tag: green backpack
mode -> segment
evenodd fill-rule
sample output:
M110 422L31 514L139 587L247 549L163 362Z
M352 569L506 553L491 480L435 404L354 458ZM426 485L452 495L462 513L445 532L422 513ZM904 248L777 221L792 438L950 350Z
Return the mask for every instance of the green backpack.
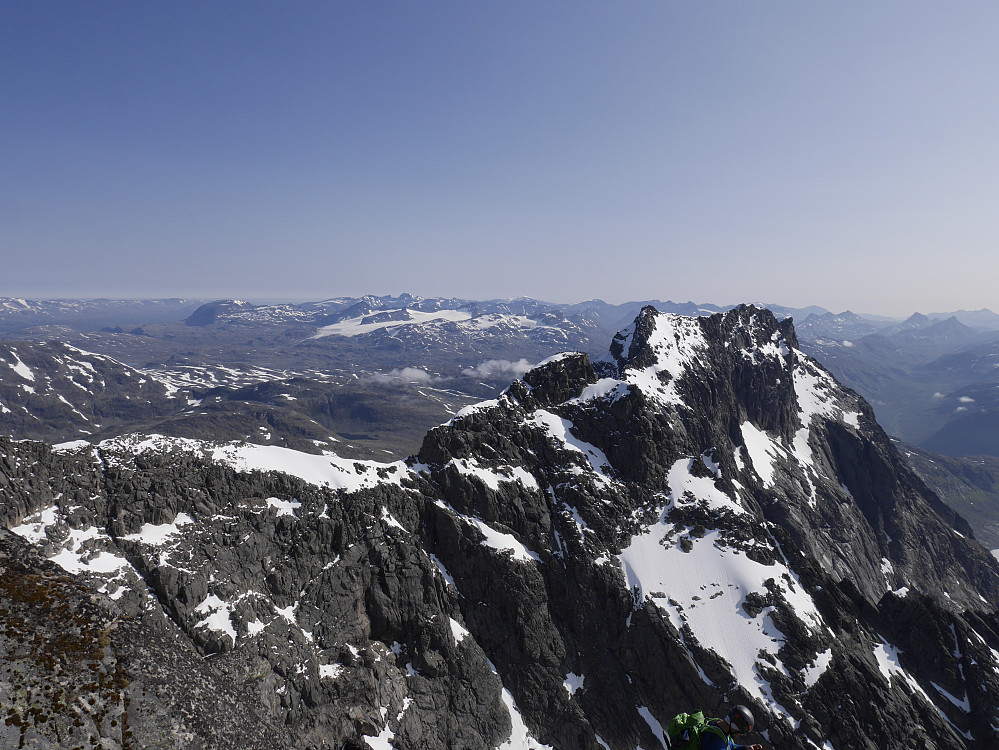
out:
M681 713L672 718L667 724L666 733L672 750L700 750L702 736L708 732L718 735L727 741L727 737L716 725L707 723L718 720L704 717L701 710L691 714Z

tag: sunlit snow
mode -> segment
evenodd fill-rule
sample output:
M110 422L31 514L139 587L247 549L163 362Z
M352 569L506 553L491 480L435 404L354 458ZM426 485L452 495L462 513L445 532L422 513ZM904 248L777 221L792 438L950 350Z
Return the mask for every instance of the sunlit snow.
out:
M231 610L229 604L213 594L208 596L196 608L197 612L206 616L196 624L196 627L206 627L210 630L228 635L235 644L237 636L231 621Z
M649 727L653 735L659 742L663 750L669 750L664 737L665 733L665 729L659 721L654 717L649 709L644 706L640 706L637 710Z
M345 670L342 664L336 663L338 664L326 665L319 665L319 672L321 678L337 679Z
M493 399L469 405L459 410L447 424L453 424L457 421L478 411L486 410L495 407L499 405L499 400Z
M312 484L328 486L332 488L354 491L388 482L397 484L408 471L403 462L385 464L372 461L362 461L346 459L330 455L313 455L278 446L264 446L249 444L232 444L213 449L211 455L215 460L226 463L240 471L277 471L296 476Z
M136 541L155 546L160 546L169 541L171 537L179 532L181 527L194 522L192 518L184 513L178 513L173 523L156 525L147 523L142 526L139 532L124 536L123 539L129 541Z
M751 423L747 421L742 424L741 428L745 446L755 471L766 487L772 486L774 482L775 469L774 462L781 454L783 450L768 434Z
M504 466L497 469L490 469L480 466L475 459L466 459L454 458L450 463L462 474L466 476L473 476L479 479L488 487L497 492L501 482L517 482L529 489L538 489L537 481L531 474L521 467L517 466Z
M496 750L553 750L550 746L541 744L532 737L523 719L512 695L508 689L504 688L502 692L502 699L509 711L513 726L510 738L499 746Z
M563 685L570 696L573 696L577 691L583 687L585 680L584 676L570 672L565 675Z
M691 471L692 464L701 458L683 458L674 462L667 475L667 483L670 489L669 501L677 505L681 505L692 502L700 503L713 510L730 510L740 514L746 512L741 505L715 486L715 477L695 476Z
M470 635L469 631L462 625L453 618L449 618L449 623L452 634L456 642L459 643Z
M9 350L16 360L16 364L7 363L10 368L12 369L25 380L35 381L35 375L31 369L25 363L21 361L17 354L15 349L13 347Z
M89 527L85 529L67 528L67 534L56 554L49 558L68 573L95 573L107 575L131 567L125 558L101 547L106 543L110 545L110 538L105 531L96 527ZM9 530L35 545L47 539L46 530L64 521L56 506L52 506L28 517L19 525Z
M806 668L804 675L804 680L806 687L810 688L814 686L818 679L828 668L832 659L832 649L830 648L817 656L812 664Z
M374 750L394 750L394 745L392 741L394 737L394 733L390 728L387 722L385 726L378 736L362 736L366 743ZM396 722L401 722L406 711L412 703L412 699L407 697L403 702L403 708L396 717ZM388 711L384 706L381 710L383 720L387 715Z
M295 516L295 510L301 506L301 502L293 500L289 501L273 497L265 499L268 506L277 510L277 516Z
M402 311L386 311L380 314L376 312L366 316L354 318L319 328L313 338L321 338L333 335L352 337L382 329L395 328L408 325L414 325L437 321L457 322L470 320L473 316L467 311L448 309L429 312L410 309ZM391 319L397 316L392 313L407 315L404 319Z
M572 422L557 415L542 409L533 412L531 421L546 432L566 448L585 456L593 472L595 480L606 482L610 477L610 464L604 453L594 446L579 439L571 433Z
M147 451L167 453L176 450L201 454L212 460L226 464L239 471L276 471L295 476L309 483L352 492L382 484L397 484L410 472L404 462L385 463L367 460L346 459L331 454L315 455L279 446L244 443L219 444L191 439L173 438L157 435L128 435L102 442L100 446L112 451L117 450L137 455ZM281 506L293 511L295 506ZM280 504L287 501L274 500Z
M431 560L435 565L447 584L456 591L458 590L454 579L452 576L443 564L437 557L437 556L431 553L427 553Z
M797 581L796 575L783 564L765 565L726 545L719 531L708 531L700 538L688 534L690 552L684 552L675 539L663 538L684 531L675 527L664 517L644 533L634 536L618 558L628 586L637 592L636 603L650 599L665 612L677 630L688 624L702 646L713 650L731 665L733 677L745 688L767 704L776 705L770 687L757 668L760 651L776 657L784 636L774 625L769 615L773 608L766 607L754 618L741 607L748 594L766 592L766 580L778 587L798 618L810 628L820 629L825 626L811 598ZM811 679L817 679L820 673L817 665Z
M480 544L501 552L511 552L514 560L541 562L540 556L526 547L511 534L495 530L486 523L480 519L462 514L443 501L437 500L436 505L452 513L465 523L475 527L484 537Z
M628 390L628 382L612 378L602 378L595 383L590 385L585 388L578 398L572 399L567 403L583 403L594 400L601 399L606 399L610 401L615 401L627 394Z
M655 364L643 369L628 369L624 377L627 381L636 385L646 396L663 404L680 404L681 400L677 388L677 382L708 346L698 319L660 312L654 319L655 328L648 338L648 344L655 355ZM634 325L627 330L625 344L626 354L630 348L634 333Z

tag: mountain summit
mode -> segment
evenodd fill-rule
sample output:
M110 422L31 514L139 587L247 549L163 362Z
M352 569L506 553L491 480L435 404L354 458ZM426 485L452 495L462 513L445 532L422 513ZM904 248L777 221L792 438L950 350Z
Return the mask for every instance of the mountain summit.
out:
M234 747L266 737L269 746L439 748L662 748L661 729L673 714L700 707L717 716L732 701L751 706L766 745L785 748L994 747L999 738L999 564L973 540L970 529L910 472L874 419L869 405L798 350L793 325L762 309L744 305L711 317L688 318L645 307L598 361L574 352L545 360L495 399L463 410L427 435L417 456L394 464L346 461L270 447L132 437L57 452L42 444L3 442L0 520L17 535L0 538L0 564L19 573L0 593L8 618L1 639L32 638L33 651L20 650L4 681L47 696L59 679L46 660L58 646L49 621L63 605L104 634L81 646L107 678L67 689L95 709L70 725L58 708L15 703L6 733L46 748L59 736L120 742L158 736L195 738L206 747ZM228 711L203 700L203 671L190 680L182 668L198 655L216 655L200 669L213 670ZM52 561L101 592L90 607L55 574Z

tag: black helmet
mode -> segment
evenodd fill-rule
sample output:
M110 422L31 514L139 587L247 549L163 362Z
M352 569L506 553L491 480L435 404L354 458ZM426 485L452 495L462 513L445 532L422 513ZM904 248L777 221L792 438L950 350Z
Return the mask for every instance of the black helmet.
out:
M752 731L755 724L754 718L750 710L746 707L742 705L737 705L730 710L727 721L734 733L746 734Z

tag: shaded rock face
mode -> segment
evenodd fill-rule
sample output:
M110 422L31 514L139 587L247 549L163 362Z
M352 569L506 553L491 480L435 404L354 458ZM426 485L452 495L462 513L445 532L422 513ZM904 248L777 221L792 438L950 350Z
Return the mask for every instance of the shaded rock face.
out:
M29 581L51 557L73 575L65 585L91 587L97 631L127 622L128 645L109 643L98 662L131 684L157 685L130 715L131 741L151 745L157 720L176 715L192 747L233 745L288 747L515 748L660 748L660 726L678 711L700 708L719 716L732 701L752 706L764 745L789 748L994 747L999 740L999 566L904 465L862 401L798 351L793 328L760 308L743 307L709 318L685 318L645 308L598 362L582 354L559 355L528 373L497 400L472 407L427 435L417 456L402 464L338 467L325 487L284 474L234 469L236 449L177 443L172 449L143 450L118 441L68 452L38 444L0 442L0 521L33 546L5 538L3 550L20 580ZM200 723L164 696L185 686L178 669L142 670L143 660L165 665L200 656L207 680L226 686L214 710L236 705L254 719L236 728ZM0 686L11 697L56 680L56 667L24 662ZM58 744L52 720L38 721L28 700L7 732L27 726L42 747ZM32 610L3 633L45 633L47 614ZM103 718L86 731L123 743ZM16 591L3 590L4 606L23 608ZM103 703L123 707L126 699L111 690Z

